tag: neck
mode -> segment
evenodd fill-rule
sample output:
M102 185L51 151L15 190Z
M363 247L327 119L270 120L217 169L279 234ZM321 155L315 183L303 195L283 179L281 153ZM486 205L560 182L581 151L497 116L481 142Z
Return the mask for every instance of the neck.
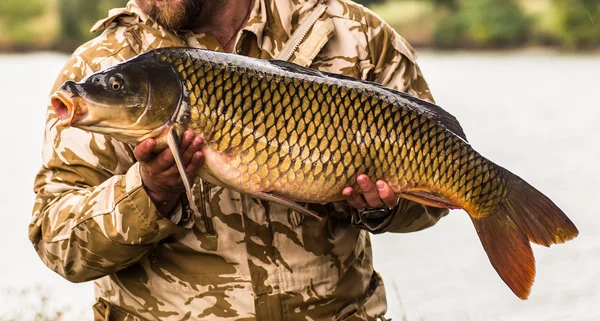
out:
M221 1L207 2L207 7L193 25L190 29L195 33L211 33L226 51L231 52L234 46L234 39L239 31L247 21L250 11L255 0L219 0Z

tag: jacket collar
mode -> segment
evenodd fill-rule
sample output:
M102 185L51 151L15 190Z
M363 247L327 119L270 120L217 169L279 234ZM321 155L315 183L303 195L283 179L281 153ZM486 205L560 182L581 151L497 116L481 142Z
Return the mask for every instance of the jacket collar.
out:
M287 60L308 67L334 33L333 21L327 11L326 0L298 0L294 1L284 0L255 0L261 2L260 15L261 27L261 37L257 36L259 48L266 48L263 35L266 28L279 40L284 43L283 46L272 46L269 50L276 59Z
M292 47L291 53L293 54L288 60L307 66L309 65L333 34L334 29L332 20L328 13L323 9L327 0L301 0L297 1L281 0L255 0L248 21L242 29L242 32L252 32L256 37L259 48L263 48L264 34L266 28L273 32L275 36L285 42L284 48L272 48L274 56L280 58L279 53ZM116 8L109 11L108 17L96 22L90 31L94 32L106 28L118 18L120 22L126 24L143 23L157 30L166 31L163 27L142 11L134 0L130 0L124 8ZM190 32L178 32L183 39L190 37ZM314 20L316 9L324 13L318 17ZM297 33L306 33L301 36Z
M267 9L266 5L265 0L254 0L254 6L250 14L247 22L243 28L242 27L242 32L249 32L253 33L256 37L259 47L262 48L263 36L264 30L266 26L267 22Z

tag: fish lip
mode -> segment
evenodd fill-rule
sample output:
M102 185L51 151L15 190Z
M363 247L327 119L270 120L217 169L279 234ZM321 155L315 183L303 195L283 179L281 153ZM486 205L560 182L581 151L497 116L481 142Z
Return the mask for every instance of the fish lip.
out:
M68 126L72 125L75 121L76 111L77 105L75 100L77 96L63 90L59 90L50 97L52 107L56 114L60 120L60 124L64 126Z

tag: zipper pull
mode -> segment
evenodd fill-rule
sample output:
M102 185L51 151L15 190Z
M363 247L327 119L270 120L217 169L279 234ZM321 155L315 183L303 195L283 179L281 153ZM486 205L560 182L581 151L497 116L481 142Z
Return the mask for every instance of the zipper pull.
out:
M288 40L282 49L274 59L288 61L301 43L307 35L310 30L318 20L325 12L327 8L325 5L321 4L312 12Z

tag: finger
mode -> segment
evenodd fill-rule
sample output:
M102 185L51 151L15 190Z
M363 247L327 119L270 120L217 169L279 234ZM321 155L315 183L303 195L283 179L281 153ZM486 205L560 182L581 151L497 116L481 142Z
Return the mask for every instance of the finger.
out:
M346 198L346 201L353 207L359 209L364 209L368 207L368 205L362 196L351 187L347 186L349 187L345 187L342 191L342 195Z
M191 143L193 142L195 135L193 131L191 130L186 130L183 135L180 145L180 150L184 150L188 148Z
M183 182L178 167L175 165L161 172L162 181L165 186L172 187L177 187L183 184ZM185 169L186 176L189 178L190 182L194 180L198 173L198 171L203 162L203 156L201 152L198 152L194 154L192 159Z
M189 165L189 164L192 160L192 158L195 154L196 153L201 151L203 140L200 136L195 136L191 143L183 152L182 156L182 160L185 166Z
M160 175L160 179L159 188L163 190L178 192L183 191L184 186L183 179L177 167L172 167L167 170L163 172L162 171ZM190 183L193 180L189 179Z
M134 157L140 162L147 162L153 159L155 155L151 152L155 149L156 143L153 139L150 138L145 140L141 143L136 146L134 150Z
M184 165L189 162L189 158L187 162L184 158L184 151L190 148L191 145L193 145L199 137L195 135L192 130L186 130L183 135L182 140L179 146L178 151L172 151L169 147L157 155L153 165L155 171L165 171L170 169L171 167L176 166L173 154L173 152L179 152L181 156L180 156ZM188 157L191 158L191 156Z
M394 208L397 204L399 199L390 186L385 182L379 179L376 183L380 199L382 200L384 204L390 208Z
M191 130L187 130L184 134L180 147L186 147L186 149L180 148L181 155L181 159L184 167L188 165L192 159L194 152L200 150L203 141L201 137L195 135ZM177 173L178 171L177 165L173 157L172 151L170 153L170 158L164 157L166 158L157 157L157 162L161 161L164 163L157 164L155 170L159 172L163 172L167 176L171 175L171 173ZM170 164L171 166L164 168Z
M173 152L179 152L177 151L172 151L171 148L166 148L157 155L149 164L154 172L161 172L165 171L176 164L173 156Z
M380 199L378 191L375 185L367 175L362 174L357 177L357 182L363 192L363 196L367 203L372 207L378 207L382 205L382 200Z
M204 158L203 154L201 152L198 152L194 153L193 157L189 164L186 168L186 173L190 180L194 180L197 175L202 164L203 164Z

